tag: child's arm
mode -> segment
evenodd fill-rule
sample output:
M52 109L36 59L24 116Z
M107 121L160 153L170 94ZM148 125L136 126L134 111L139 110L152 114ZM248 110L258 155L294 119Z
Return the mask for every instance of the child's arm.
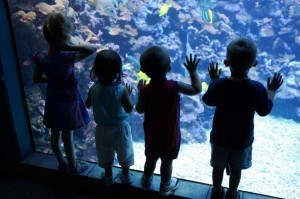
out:
M197 67L200 60L201 59L196 59L197 56L195 55L193 60L192 58L192 54L190 54L190 58L189 59L187 55L186 57L186 61L184 64L190 75L191 81L191 86L190 84L186 84L182 82L178 82L178 88L179 92L184 94L187 95L194 95L199 93L202 91L202 87L200 82L199 77L197 73Z
M33 76L33 81L36 83L47 83L47 81L48 81L46 77L43 77L43 73L41 65L37 64L36 65Z
M211 62L209 67L208 68L209 75L211 80L211 82L219 78L221 74L222 69L218 69L218 64L217 62L215 66L214 62Z
M268 76L267 83L268 90L268 94L269 100L270 98L273 102L274 100L274 98L276 90L278 90L280 86L281 86L283 82L282 75L279 73L275 73L273 78L271 82L269 77Z
M92 104L91 95L91 87L88 92L88 94L85 104L87 108L90 108Z
M132 87L130 85L126 84L124 89L123 91L121 103L126 113L131 113L133 109L133 104L130 98L130 96L132 92Z
M94 53L97 49L95 45L88 44L74 45L65 44L62 48L62 50L75 51L77 51L75 62L80 61L86 58Z
M136 111L141 114L142 113L144 113L144 111L142 103L140 97L140 91L141 87L145 85L146 83L146 81L144 80L140 80L137 87L138 87L138 99L137 103L135 107Z

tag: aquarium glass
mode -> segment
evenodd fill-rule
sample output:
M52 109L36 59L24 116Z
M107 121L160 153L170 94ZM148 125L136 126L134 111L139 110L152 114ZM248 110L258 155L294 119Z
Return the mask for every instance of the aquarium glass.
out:
M250 70L249 77L262 83L266 86L268 77L272 77L275 71L283 74L284 82L281 88L277 92L271 114L265 117L255 116L255 140L253 146L253 164L251 168L243 171L240 189L246 191L286 198L300 198L299 183L300 149L299 145L300 135L300 24L300 0L272 0L268 1L260 0L230 0L226 1L208 0L71 0L47 0L43 1L33 0L20 1L16 0L8 0L9 6L26 99L35 148L39 152L52 153L49 142L49 130L42 124L45 98L45 84L35 84L32 80L33 71L35 66L32 60L34 52L48 48L42 34L42 24L51 12L60 12L68 16L73 23L72 43L92 43L97 45L99 49L114 49L121 55L123 63L124 82L134 85L132 99L136 104L137 96L136 84L143 74L139 73L139 57L142 51L152 45L158 45L166 49L172 60L172 69L168 74L168 78L180 81L190 82L189 75L182 65L186 55L192 53L197 55L201 60L198 71L203 87L203 93L190 97L181 95L181 115L180 120L182 140L179 156L174 162L173 176L189 180L211 184L210 148L209 137L214 109L203 104L201 98L207 89L210 81L207 69L210 62L218 62L222 70L222 76L230 75L229 70L222 64L225 58L226 46L231 40L240 37L250 38L255 42L258 48L258 65ZM97 162L95 151L95 123L91 122L87 127L77 130L74 135L77 157L89 161ZM142 171L145 159L144 152L143 116L134 111L130 116L129 120L134 141L135 157L135 164L131 168ZM82 95L85 101L88 90L92 83L89 76L94 56L75 65ZM223 185L228 188L228 176L225 175ZM160 173L158 165L154 173Z

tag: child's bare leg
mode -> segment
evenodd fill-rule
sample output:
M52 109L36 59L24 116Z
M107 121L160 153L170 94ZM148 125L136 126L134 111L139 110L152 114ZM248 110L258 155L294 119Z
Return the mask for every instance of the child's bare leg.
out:
M166 183L168 183L170 180L172 176L172 171L173 167L172 164L173 160L171 159L161 159L161 166L160 170L161 178L161 182Z
M130 167L126 166L122 166L122 173L125 175L129 175L130 169Z
M146 178L150 178L152 175L156 167L156 165L157 159L153 160L151 160L147 158L146 159L144 167L144 175Z
M107 167L103 169L105 170L105 174L108 178L109 177L113 175L112 168L113 167Z
M57 159L60 166L67 166L67 163L64 157L61 144L61 138L60 140L61 134L61 132L57 131L55 131L51 130L51 137L50 139L51 145L53 152L55 155Z
M240 169L236 170L238 169L231 169L231 174L229 180L229 188L227 192L227 196L230 198L233 198L236 192L240 182L241 176L241 171Z
M72 168L76 168L76 162L75 151L73 141L73 131L63 131L62 134L62 139L64 143L64 147L65 151L68 161L70 167Z
M221 192L222 190L222 183L223 179L224 169L221 169L213 168L212 175L213 187L216 192Z

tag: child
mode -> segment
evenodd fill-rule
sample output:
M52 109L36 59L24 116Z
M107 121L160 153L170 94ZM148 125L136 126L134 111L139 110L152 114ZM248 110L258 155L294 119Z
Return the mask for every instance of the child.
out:
M197 72L197 66L200 60L197 60L195 56L190 55L190 58L186 57L186 61L184 64L190 75L191 79L191 85L176 81L166 79L166 75L171 69L171 63L169 55L161 48L157 46L152 46L142 53L140 60L141 67L140 70L149 76L151 80L149 84L145 86L145 81L141 80L138 85L139 95L138 101L136 105L136 111L144 114L145 152L146 159L144 167L144 174L141 180L142 185L145 190L150 190L152 186L152 178L156 165L157 160L161 158L161 166L160 168L161 180L159 193L164 196L167 196L178 187L179 183L177 178L172 177L172 160L177 158L179 151L181 138L180 131L180 100L179 93L187 95L194 95L200 93L202 89Z
M237 190L241 176L241 170L250 168L252 164L252 144L254 140L254 124L253 122L255 111L261 116L265 116L269 114L273 106L275 91L281 86L283 81L281 73L276 73L271 82L268 77L267 90L260 82L249 79L248 74L250 68L256 66L257 62L256 57L257 53L257 49L254 43L248 39L241 38L232 41L227 47L226 59L224 61L225 66L230 68L231 76L224 78L219 78L222 70L218 68L218 64L211 63L208 69L211 80L211 82L207 91L202 98L206 105L211 106L216 106L210 138L212 151L211 156L212 175L213 185L211 198L215 199L222 198L225 194L224 188L221 187L222 183L224 168L228 165L231 171L229 182L229 187L225 197L227 199L236 199L240 198L240 194Z
M128 117L128 113L131 113L133 109L133 105L130 98L133 89L128 85L124 86L122 83L122 62L120 56L114 50L102 50L96 56L93 67L91 71L91 79L96 81L89 90L86 102L86 107L93 108L94 119L97 124L95 137L96 143L96 148L98 160L100 167L104 168L105 172L101 177L106 185L110 185L114 183L112 169L116 152L119 163L122 168L122 172L120 172L119 177L123 184L131 184L130 166L134 165L134 157L133 144L131 132L131 128L126 120Z
M37 52L34 57L34 61L36 65L33 78L35 83L47 83L45 106L43 123L46 127L51 129L51 147L59 163L58 170L62 172L67 172L70 174L75 175L84 171L88 168L88 164L83 162L78 161L76 162L74 145L73 140L73 130L80 128L88 124L90 120L87 110L81 97L77 80L74 70L74 63L88 57L96 51L96 47L89 45L71 45L67 42L70 40L72 27L70 21L61 14L55 13L50 16L43 26L43 34L49 46L48 50ZM64 157L61 145L61 137L64 144L64 148L67 158L67 162Z

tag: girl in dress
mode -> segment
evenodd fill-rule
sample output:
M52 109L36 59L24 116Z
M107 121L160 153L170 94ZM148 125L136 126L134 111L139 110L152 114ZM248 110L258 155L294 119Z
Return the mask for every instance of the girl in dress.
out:
M34 56L34 61L36 65L33 78L35 83L47 83L45 107L43 122L46 127L51 129L51 147L59 163L58 170L64 172L74 175L78 174L84 171L88 168L88 164L76 160L73 138L73 131L86 125L90 122L90 118L83 101L80 93L77 79L75 75L75 71L74 66L75 62L80 61L96 52L96 47L91 45L71 45L67 42L71 39L72 24L66 17L59 13L53 13L43 25L43 34L49 46L49 49L37 52ZM64 156L61 144L61 137L63 142L67 160L64 157Z

